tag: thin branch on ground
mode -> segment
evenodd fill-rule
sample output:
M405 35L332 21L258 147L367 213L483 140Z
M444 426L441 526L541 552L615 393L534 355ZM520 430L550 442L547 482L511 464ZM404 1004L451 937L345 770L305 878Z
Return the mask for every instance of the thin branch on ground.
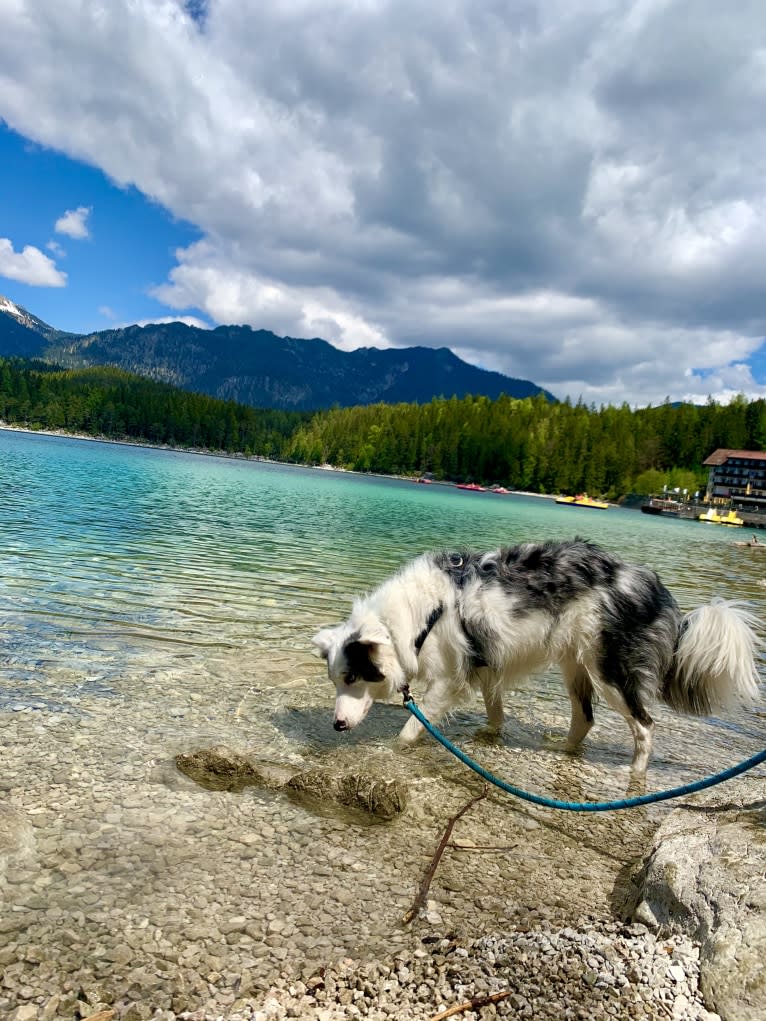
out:
M449 849L465 852L481 852L510 851L515 849L521 845L518 842L511 845L475 845L463 844L456 841L452 841L447 845ZM548 856L538 855L541 859ZM526 854L525 857L530 857Z
M402 924L407 925L411 923L425 903L435 873L444 852L450 841L453 829L458 820L477 803L488 796L490 788L486 784L481 793L477 795L464 805L455 815L450 818L437 848L421 883L414 901L411 907L402 918Z
M443 1021L447 1018L466 1011L479 1009L484 1006L502 1001L512 995L513 990L505 990L496 993L478 996L461 1004L457 1004L431 1017L430 1021Z

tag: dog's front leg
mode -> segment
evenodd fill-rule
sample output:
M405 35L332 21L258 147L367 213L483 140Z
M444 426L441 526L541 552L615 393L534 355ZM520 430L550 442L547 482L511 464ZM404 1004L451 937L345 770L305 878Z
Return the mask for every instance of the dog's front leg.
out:
M487 713L488 726L489 730L498 733L502 730L504 720L503 691L502 687L488 671L484 671L480 681L481 690Z
M420 722L412 715L399 734L397 740L398 746L407 747L412 745L417 742L424 732L424 728ZM430 720L430 715L426 714Z
M453 704L454 699L447 696L446 692L434 686L426 689L419 707L430 723L437 724L442 720ZM425 729L415 716L411 716L399 734L397 742L400 746L411 746L421 737Z

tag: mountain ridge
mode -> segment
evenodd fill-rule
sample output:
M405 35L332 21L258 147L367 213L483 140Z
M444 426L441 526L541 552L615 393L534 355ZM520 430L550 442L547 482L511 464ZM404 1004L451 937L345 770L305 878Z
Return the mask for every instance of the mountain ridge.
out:
M510 377L466 363L447 347L361 348L345 353L322 338L281 337L269 331L248 326L222 325L209 330L178 322L126 326L79 335L55 329L8 299L0 295L0 355L34 358L72 368L108 364L189 390L254 406L302 410L376 403L424 403L436 397L483 395L494 399L504 393L517 399L541 394L554 403L557 398L531 381Z

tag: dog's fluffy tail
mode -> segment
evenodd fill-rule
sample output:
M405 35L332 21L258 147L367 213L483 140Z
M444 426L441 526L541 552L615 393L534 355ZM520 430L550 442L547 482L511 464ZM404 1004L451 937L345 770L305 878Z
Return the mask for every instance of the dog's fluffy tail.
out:
M761 649L760 622L741 602L714 599L711 604L699 608L683 617L673 663L666 679L662 697L667 704L681 712L697 715L709 715L716 710L755 699L758 694L759 677L756 662Z

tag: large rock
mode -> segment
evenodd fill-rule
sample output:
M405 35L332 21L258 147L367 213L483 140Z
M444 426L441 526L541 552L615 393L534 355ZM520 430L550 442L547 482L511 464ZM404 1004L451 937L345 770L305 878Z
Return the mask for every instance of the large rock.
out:
M657 929L682 929L700 942L701 990L709 1007L714 1009L727 1021L762 1021L766 1016L766 809L762 781L738 781L734 800L730 789L675 810L661 823L638 881L638 902L633 917Z
M283 765L257 761L253 756L240 754L224 746L216 746L176 756L177 769L208 790L240 791L249 786L282 791L310 806L334 805L357 810L381 820L392 819L406 808L406 788L399 781L385 780L366 773L336 773L328 769L315 769L298 772Z

